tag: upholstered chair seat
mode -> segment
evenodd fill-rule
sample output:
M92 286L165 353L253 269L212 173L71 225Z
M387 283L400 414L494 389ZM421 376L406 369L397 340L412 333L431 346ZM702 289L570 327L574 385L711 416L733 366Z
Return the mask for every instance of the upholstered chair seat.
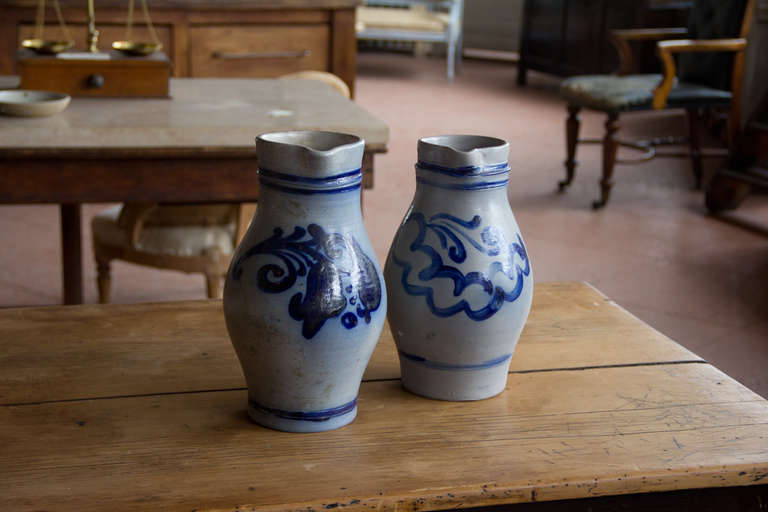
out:
M181 256L186 257L199 257L208 251L217 250L226 255L231 255L234 249L234 239L237 226L234 220L224 224L211 226L197 225L153 225L151 221L147 223L135 243L135 249L149 254ZM130 233L124 228L120 226L119 219L124 205L116 205L100 212L92 220L92 233L99 243L107 246L126 249L131 247Z
M112 260L121 260L143 265L192 273L200 273L205 276L208 298L221 297L221 285L238 240L254 210L255 205L222 204L197 205L193 204L175 205L163 205L148 203L127 203L108 208L95 215L91 223L93 247L98 270L99 300L103 303L109 302L111 283L110 266Z
M663 76L659 74L641 74L624 76L602 75L588 75L571 77L563 82L560 89L561 96L570 103L605 112L626 112L651 109L655 88L662 82ZM730 104L732 97L731 91L712 88L704 85L682 82L676 80L667 99L667 108L709 108L719 105L726 107Z

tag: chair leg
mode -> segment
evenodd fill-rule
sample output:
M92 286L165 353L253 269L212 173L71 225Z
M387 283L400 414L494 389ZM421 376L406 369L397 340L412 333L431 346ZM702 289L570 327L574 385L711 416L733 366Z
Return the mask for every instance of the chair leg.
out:
M111 289L111 275L110 260L104 261L97 261L97 283L99 299L99 304L106 304L110 303Z
M701 116L700 112L697 108L687 109L687 114L689 126L689 148L696 189L701 189L703 169L702 164L702 156L699 137Z
M568 116L566 122L566 142L567 158L565 162L566 174L566 179L559 182L557 187L561 193L569 186L573 179L575 174L575 170L577 163L575 159L578 142L578 138L580 127L580 120L578 115L581 108L573 105L568 105Z
M605 123L606 130L602 144L603 149L602 168L602 177L600 181L601 194L601 198L592 204L593 209L598 209L604 207L608 202L613 184L612 177L615 164L618 147L618 141L614 138L620 127L618 123L619 113L609 113Z
M455 69L456 50L455 43L449 40L447 47L447 79L450 83L454 79Z
M222 298L222 276L215 273L209 274L205 274L207 295L208 299L217 299Z

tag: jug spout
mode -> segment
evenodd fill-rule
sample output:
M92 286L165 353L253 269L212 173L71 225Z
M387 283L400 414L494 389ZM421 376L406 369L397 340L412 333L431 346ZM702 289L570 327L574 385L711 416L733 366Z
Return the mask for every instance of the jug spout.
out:
M491 137L474 135L444 135L419 139L417 151L419 163L453 169L471 169L506 164L509 151L509 144L504 140Z
M359 169L364 149L364 140L356 135L319 131L292 131L263 134L256 138L258 162L260 168L278 172L290 172L302 177L315 178L323 178L330 177L341 170L348 171Z

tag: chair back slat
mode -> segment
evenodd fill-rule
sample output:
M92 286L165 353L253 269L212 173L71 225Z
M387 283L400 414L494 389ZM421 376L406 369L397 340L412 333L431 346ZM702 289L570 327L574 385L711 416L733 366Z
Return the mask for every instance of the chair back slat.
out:
M734 38L742 36L742 23L745 11L747 0L696 0L690 11L688 22L688 38L693 39L704 39ZM711 53L684 53L679 55L677 63L678 77L681 81L702 85L724 90L730 90L733 61L733 54L728 52L715 52Z

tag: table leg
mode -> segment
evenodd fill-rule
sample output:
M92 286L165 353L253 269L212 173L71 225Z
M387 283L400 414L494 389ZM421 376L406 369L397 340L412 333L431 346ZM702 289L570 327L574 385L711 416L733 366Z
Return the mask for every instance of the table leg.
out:
M61 243L62 257L62 271L63 301L65 305L83 303L82 269L81 213L81 205L77 203L60 204Z
M361 194L361 209L363 205L363 197L365 189L373 188L374 180L373 158L374 154L372 152L366 151L363 156L361 168L362 173Z

